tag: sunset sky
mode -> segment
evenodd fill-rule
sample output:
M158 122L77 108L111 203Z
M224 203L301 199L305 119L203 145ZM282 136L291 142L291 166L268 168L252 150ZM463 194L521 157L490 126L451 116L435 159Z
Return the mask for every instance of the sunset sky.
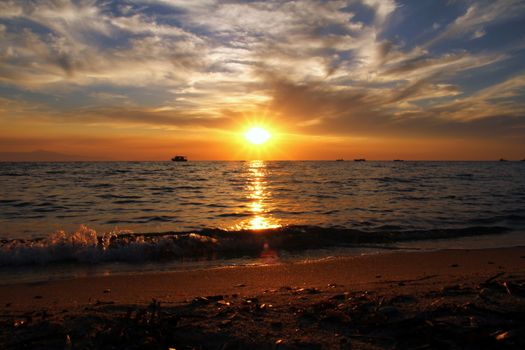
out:
M381 159L525 159L525 1L404 1L382 0L339 1L264 1L152 0L122 1L1 0L0 5L0 152L28 152L36 149L108 160L165 160L179 153L194 159L317 159L354 158ZM272 135L267 144L249 145L243 134L253 126L265 128Z

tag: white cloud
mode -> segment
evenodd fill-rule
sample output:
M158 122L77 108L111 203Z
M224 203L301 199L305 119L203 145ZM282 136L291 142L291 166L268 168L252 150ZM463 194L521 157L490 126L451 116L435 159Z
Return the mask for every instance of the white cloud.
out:
M22 2L7 1L0 3L0 17L36 23L46 30L30 26L21 30L10 28L9 21L0 25L0 82L41 92L108 85L117 88L153 88L164 91L167 97L157 109L142 107L118 92L90 91L90 97L106 107L112 102L126 107L125 112L134 114L122 120L144 123L150 118L155 125L173 125L169 113L176 113L175 121L183 123L184 118L200 116L196 123L211 127L221 125L204 119L219 118L226 112L256 109L264 105L275 108L275 113L307 127L313 119L319 128L326 122L344 118L350 110L383 122L387 113L398 116L421 112L416 102L427 101L450 111L457 118L467 115L459 104L446 104L441 100L461 95L461 88L448 80L465 71L482 67L504 60L507 55L490 52L475 54L458 50L436 54L430 49L432 44L449 37L482 38L489 24L510 17L509 10L518 11L524 7L518 2L512 1L475 4L443 30L437 22L433 24L435 38L426 45L409 47L395 38L386 39L389 18L396 15L398 5L392 0L361 0L363 4L374 12L373 20L369 23L358 21L355 14L344 8L357 1L258 1L242 3L217 1L142 0L140 6L126 5L116 14L104 3L89 1L78 2L37 0ZM300 105L299 96L314 100L318 94L320 98L305 109L287 107L295 117L279 114L279 104L287 105L286 96ZM157 15L139 10L149 4L161 4L178 10ZM117 108L99 117L85 113L98 122L118 117ZM488 109L489 99L470 100ZM420 117L428 117L428 113L421 113Z
M477 39L481 38L486 35L486 31L482 29L479 29L475 31L474 32L472 35L472 39Z
M466 12L449 25L435 38L427 43L427 47L445 39L450 38L460 37L464 35L470 36L475 39L483 36L486 33L485 26L501 22L525 14L525 2L518 0L497 0L491 1L476 2L468 8Z

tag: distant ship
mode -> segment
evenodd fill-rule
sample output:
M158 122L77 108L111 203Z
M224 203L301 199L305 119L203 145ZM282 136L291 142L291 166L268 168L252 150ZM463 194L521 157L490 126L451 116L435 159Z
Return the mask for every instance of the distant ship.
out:
M508 160L507 159L501 158L499 160L500 162L504 162Z
M359 159L354 159L355 162L364 162L367 160L363 158L357 158Z
M179 162L187 162L188 160L186 156L183 156L177 155L171 159L172 161Z
M392 161L397 162L402 162L405 160L399 159L395 159Z
M338 162L341 162L345 160L342 158L340 158L335 160Z

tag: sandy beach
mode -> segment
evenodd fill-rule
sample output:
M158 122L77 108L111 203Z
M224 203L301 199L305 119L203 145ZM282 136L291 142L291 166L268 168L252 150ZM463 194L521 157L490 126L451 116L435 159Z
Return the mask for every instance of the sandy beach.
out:
M2 331L0 338L3 348L150 348L154 349L181 348L350 348L357 349L392 348L521 348L525 342L525 247L502 249L468 250L448 250L428 252L398 252L295 263L274 263L258 266L231 267L190 271L104 276L26 284L0 285Z

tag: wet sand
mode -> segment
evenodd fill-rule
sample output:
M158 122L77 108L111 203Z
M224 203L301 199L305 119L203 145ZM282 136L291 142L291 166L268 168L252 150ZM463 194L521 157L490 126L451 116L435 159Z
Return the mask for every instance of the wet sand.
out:
M321 348L473 348L523 348L525 338L525 247L478 250L451 250L431 252L400 252L299 263L274 263L263 266L232 267L203 270L94 277L39 283L0 286L1 333L0 342L7 349L24 347L65 348L115 348L121 345L130 348ZM407 328L417 333L408 335Z

